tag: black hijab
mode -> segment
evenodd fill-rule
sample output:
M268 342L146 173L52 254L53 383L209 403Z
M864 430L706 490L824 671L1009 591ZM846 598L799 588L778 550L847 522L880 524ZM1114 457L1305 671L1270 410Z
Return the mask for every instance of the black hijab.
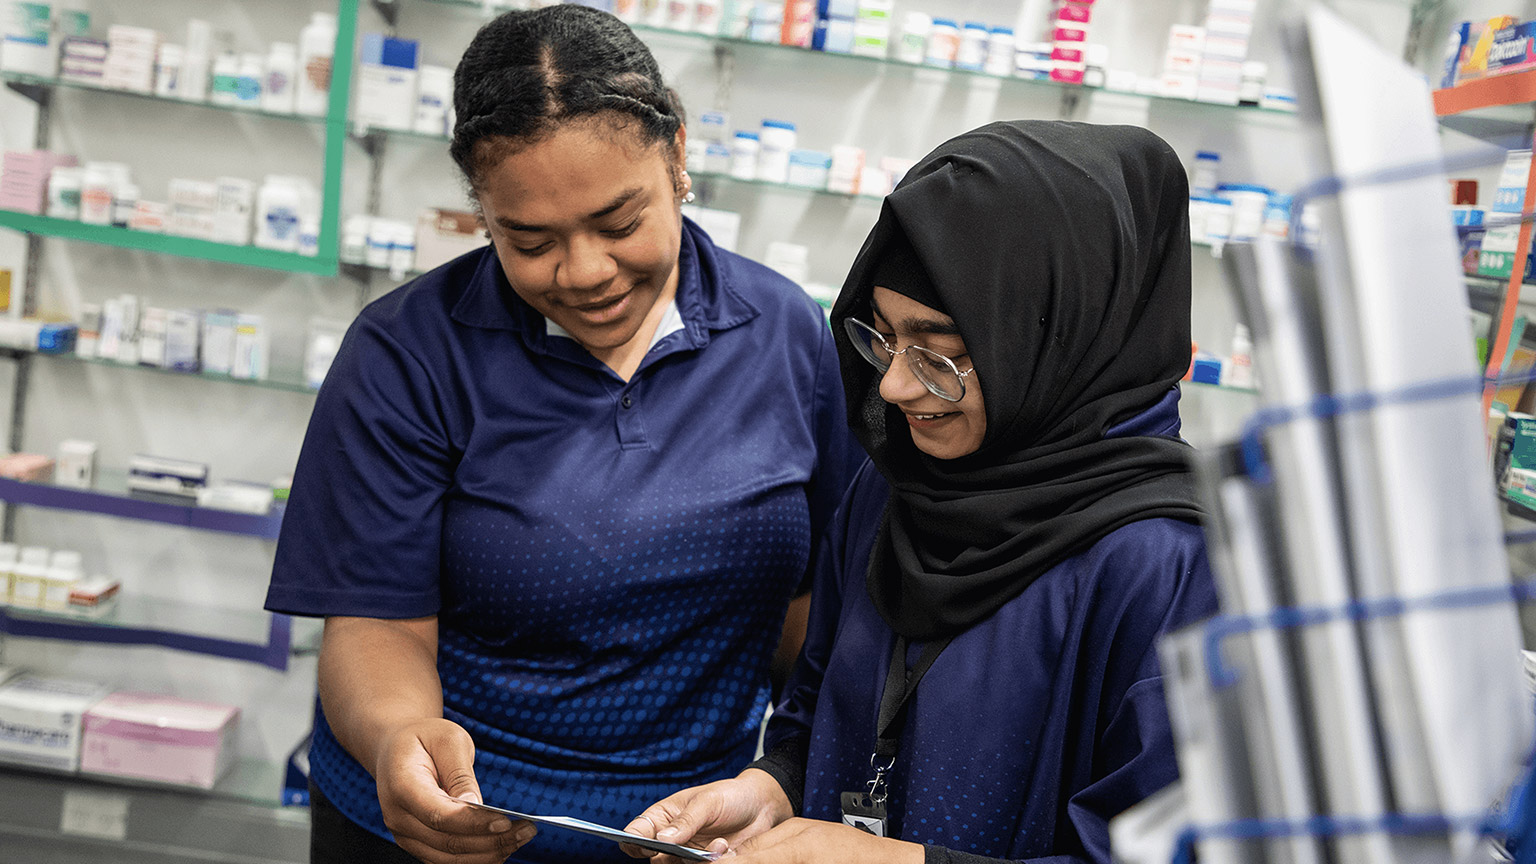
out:
M1189 446L1175 437L1105 437L1106 429L1156 406L1183 375L1190 359L1190 257L1187 185L1182 165L1167 143L1143 128L1048 121L996 122L948 141L919 162L889 196L841 291L832 314L852 429L894 489L871 559L867 586L879 612L896 632L917 641L952 635L987 617L1054 566L1127 523L1161 517L1197 522L1200 512L1189 468ZM986 433L978 451L953 460L938 460L917 450L897 409L878 397L879 373L856 353L842 326L848 316L869 321L872 289L889 272L884 253L908 245L931 283L941 309L956 321L985 396Z

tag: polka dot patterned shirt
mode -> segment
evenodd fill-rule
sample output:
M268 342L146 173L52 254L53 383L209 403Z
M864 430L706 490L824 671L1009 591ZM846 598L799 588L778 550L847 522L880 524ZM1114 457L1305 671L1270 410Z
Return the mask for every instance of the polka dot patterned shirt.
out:
M445 716L467 728L477 744L477 776L488 804L621 826L649 804L680 788L734 774L750 760L767 697L766 671L790 597L804 584L814 538L835 507L861 455L846 428L835 350L820 310L790 281L713 245L700 229L686 222L676 304L681 327L657 340L631 381L623 381L571 340L549 332L542 317L513 294L491 252L471 253L369 305L353 326L319 397L302 452L278 548L267 608L297 614L401 618L437 615ZM314 782L345 815L387 837L370 775L340 746L318 710L310 763ZM628 861L613 843L547 828L514 861Z

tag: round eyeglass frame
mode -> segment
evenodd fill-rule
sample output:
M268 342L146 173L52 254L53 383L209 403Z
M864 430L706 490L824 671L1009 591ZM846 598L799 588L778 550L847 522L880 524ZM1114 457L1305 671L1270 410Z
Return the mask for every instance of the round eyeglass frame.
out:
M862 357L883 374L889 369L896 356L907 355L908 367L930 393L948 402L958 402L963 399L966 391L965 378L975 371L974 367L961 371L950 358L917 345L911 345L899 350L892 349L885 337L872 326L851 316L844 321L844 328L855 348ZM952 395L943 389L943 385L932 377L928 363L951 374L959 389L958 395ZM883 358L876 353L870 337L877 341L887 356Z

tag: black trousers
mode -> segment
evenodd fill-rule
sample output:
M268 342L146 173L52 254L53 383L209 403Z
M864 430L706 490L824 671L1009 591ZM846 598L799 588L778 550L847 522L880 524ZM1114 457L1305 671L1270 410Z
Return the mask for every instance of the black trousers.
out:
M352 821L323 796L312 781L309 786L311 819L310 864L421 864L418 860L393 843L383 839Z

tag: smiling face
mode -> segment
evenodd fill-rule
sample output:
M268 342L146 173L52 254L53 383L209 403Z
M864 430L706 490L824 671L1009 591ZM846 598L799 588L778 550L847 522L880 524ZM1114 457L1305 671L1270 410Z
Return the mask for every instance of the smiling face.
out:
M974 371L964 377L965 393L959 402L949 402L934 394L915 376L904 354L895 359L880 380L879 395L902 412L909 427L914 444L924 453L939 459L952 459L971 454L981 446L986 428L985 406L978 375ZM874 287L871 301L873 324L893 349L899 351L912 345L917 345L951 359L961 373L973 367L954 321L949 316L887 288Z
M676 142L678 150L644 143L639 135L604 115L564 123L552 133L511 153L484 175L475 192L495 249L511 287L519 296L606 363L645 346L675 292L681 232L678 189L673 178L680 161L681 134Z

